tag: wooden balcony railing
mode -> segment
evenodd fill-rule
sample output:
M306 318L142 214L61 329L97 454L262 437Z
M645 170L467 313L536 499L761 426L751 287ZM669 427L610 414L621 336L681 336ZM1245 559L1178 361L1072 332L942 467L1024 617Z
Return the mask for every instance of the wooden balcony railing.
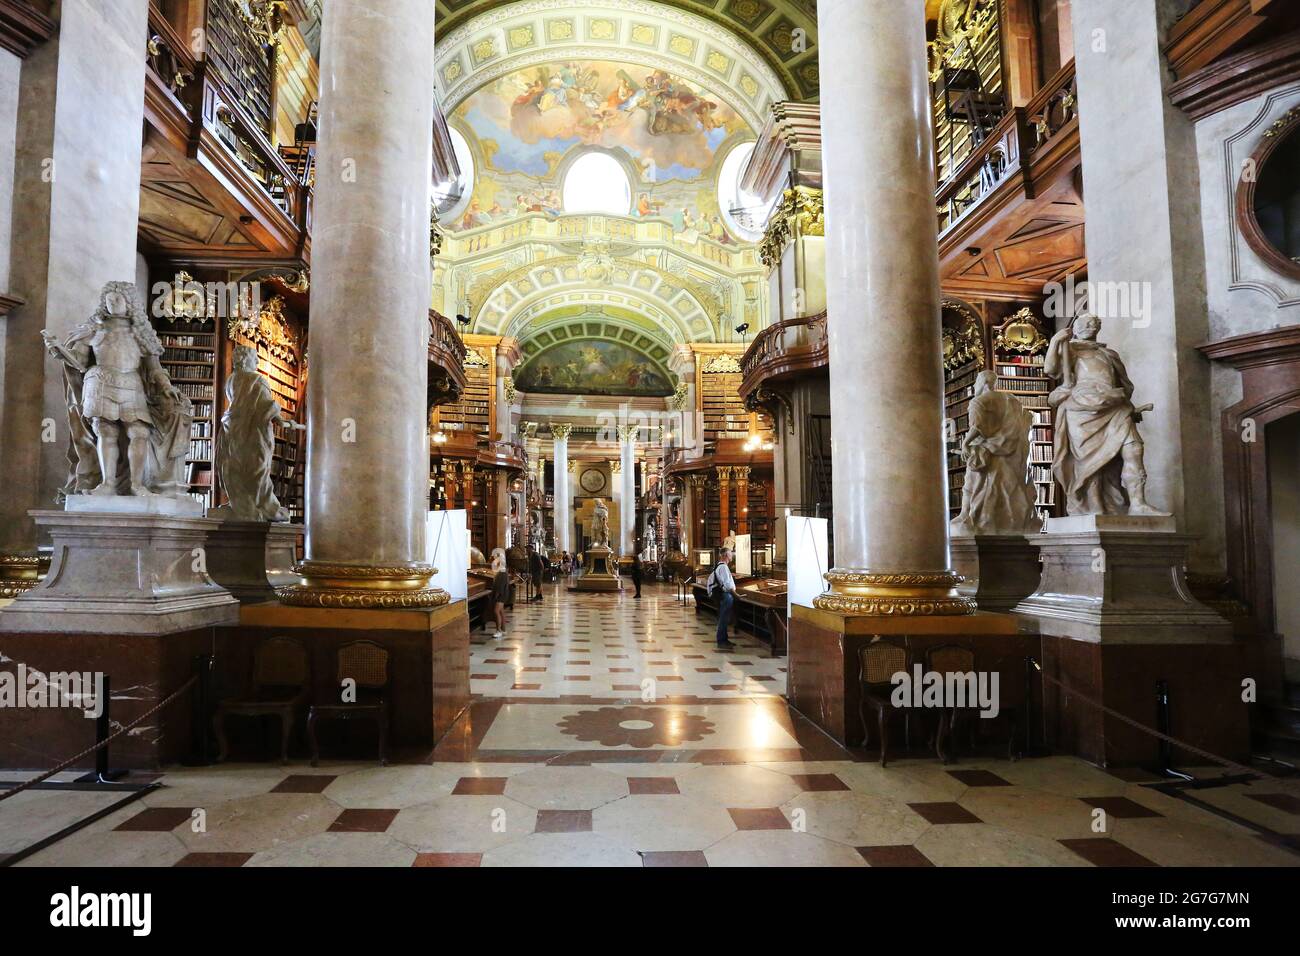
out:
M1019 180L1027 192L1032 192L1032 166L1035 156L1073 125L1077 125L1077 100L1075 67L1072 60L1046 83L1030 102L1009 112L978 147L967 156L948 179L939 185L936 195L938 227L941 237L959 222L988 196L1013 179Z
M764 383L796 373L825 366L827 361L826 312L811 316L799 317L776 323L762 330L755 338L741 360L742 379L740 387L740 395L747 399L761 388Z
M454 402L459 400L466 386L464 364L466 349L451 320L436 310L429 309L430 333L428 351L430 369L428 386L430 407Z

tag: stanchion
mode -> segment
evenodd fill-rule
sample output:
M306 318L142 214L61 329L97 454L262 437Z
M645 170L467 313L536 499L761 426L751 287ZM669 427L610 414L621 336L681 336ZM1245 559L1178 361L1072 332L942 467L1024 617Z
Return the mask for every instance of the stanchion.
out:
M96 720L95 770L76 779L76 783L112 783L126 776L128 771L110 769L110 752L109 743L111 732L110 726L111 692L111 677L105 673L102 682L101 698L99 702L100 712Z
M186 766L208 766L213 764L212 748L211 717L215 700L213 682L215 659L212 654L199 654L194 657L194 671L198 679L191 706L191 755L181 763Z

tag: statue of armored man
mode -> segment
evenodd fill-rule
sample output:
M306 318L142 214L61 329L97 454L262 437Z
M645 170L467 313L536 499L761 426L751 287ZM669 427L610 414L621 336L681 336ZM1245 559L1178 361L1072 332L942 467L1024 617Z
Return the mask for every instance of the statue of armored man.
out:
M174 386L159 360L164 348L143 310L133 282L108 282L101 293L99 305L89 323L76 327L62 343L48 329L41 332L49 353L63 363L71 433L69 481L60 492L59 501L76 494L184 497L189 490L183 473L190 444L193 404Z
M603 499L596 498L593 507L592 534L592 544L596 547L609 548L609 511Z
M1055 426L1053 475L1065 490L1068 515L1108 514L1153 515L1162 514L1148 504L1145 495L1144 447L1137 426L1152 405L1133 406L1134 386L1118 353L1096 340L1102 324L1096 316L1083 313L1051 339L1043 367L1047 376L1060 381L1047 400L1056 413Z

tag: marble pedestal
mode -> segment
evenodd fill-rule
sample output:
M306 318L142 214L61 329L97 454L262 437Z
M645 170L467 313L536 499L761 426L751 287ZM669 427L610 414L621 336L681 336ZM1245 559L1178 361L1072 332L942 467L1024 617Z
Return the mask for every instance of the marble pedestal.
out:
M1246 668L1241 646L1234 642L1232 624L1193 598L1184 577L1190 536L1175 533L1172 519L1160 516L1078 516L1048 521L1046 533L1028 538L1042 554L1042 578L1038 590L1015 607L1015 613L1035 623L1041 634L1046 745L1058 751L1074 753L1102 765L1153 765L1159 757L1159 741L1081 699L1080 694L1151 728L1158 728L1157 686L1167 687L1170 703L1170 734L1205 750L1240 761L1249 755L1248 713L1241 697ZM1175 749L1175 762L1187 764L1205 760Z
M1026 680L1026 658L1040 653L1037 635L1025 633L1012 615L981 612L962 616L858 616L794 605L788 639L788 699L799 712L844 746L862 746L864 734L861 716L860 649L880 637L908 648L915 663L923 663L927 648L955 643L974 649L976 671L999 672L999 705L1009 721L1015 715L1023 737L1026 693L1036 693L1036 687ZM997 747L1005 754L1009 725L1001 718L989 722L987 733L1001 735ZM924 749L924 728L913 720L913 747ZM891 736L891 749L899 756L902 752L902 725ZM868 719L874 720L874 714L868 709Z
M255 603L275 600L275 592L269 579L270 537L271 523L259 521L242 521L222 516L219 512L211 512L217 524L209 536L206 546L207 570L214 581L235 596L240 603Z
M958 593L975 599L981 610L1007 612L1037 591L1040 580L1039 550L1031 543L1034 536L1019 535L1004 535L955 536L951 539L950 550L954 570L967 579L958 588Z
M1224 642L1231 640L1232 628L1228 622L1192 597L1184 576L1191 537L1175 533L1172 519L1165 516L1087 516L1048 519L1045 533L1027 538L1039 551L1043 571L1037 590L1014 607L1016 613L1039 620L1043 633L1094 643L1183 643Z
M621 582L615 571L617 567L616 559L612 550L604 546L595 546L588 549L584 556L584 572L569 590L574 591L598 591L603 592L620 590Z
M256 646L266 639L285 636L299 640L308 648L313 701L337 700L340 692L337 677L337 656L340 646L359 640L373 641L389 652L390 742L395 749L416 748L423 754L438 743L469 704L470 638L467 602L459 601L441 607L395 610L311 608L267 604L242 606L238 627L221 630L216 680L218 696L236 696L251 692L252 663ZM351 721L320 721L318 732L323 760L348 758L375 759L378 735L373 721ZM278 759L278 752L269 749L255 722L231 720L227 726L235 757ZM303 735L306 713L301 714L293 751L305 754Z
M302 524L274 523L269 526L266 544L266 576L273 589L300 583L301 578L293 569L298 562L305 534L305 528Z
M21 595L0 613L0 632L122 634L164 634L236 622L239 602L203 570L202 551L217 523L206 518L174 517L166 513L175 499L141 498L125 500L155 504L153 514L142 504L135 513L75 510L30 512L35 522L50 535L54 545L50 570L40 585Z

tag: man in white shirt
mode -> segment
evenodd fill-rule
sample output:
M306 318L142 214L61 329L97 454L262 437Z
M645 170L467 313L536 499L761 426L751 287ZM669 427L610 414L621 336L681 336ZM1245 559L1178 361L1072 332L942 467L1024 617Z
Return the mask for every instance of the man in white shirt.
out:
M736 588L734 580L729 568L732 551L728 548L723 548L720 553L719 562L710 575L706 585L708 594L712 596L716 591L719 595L717 638L717 646L721 649L729 649L736 646L728 640L728 625L731 616Z

